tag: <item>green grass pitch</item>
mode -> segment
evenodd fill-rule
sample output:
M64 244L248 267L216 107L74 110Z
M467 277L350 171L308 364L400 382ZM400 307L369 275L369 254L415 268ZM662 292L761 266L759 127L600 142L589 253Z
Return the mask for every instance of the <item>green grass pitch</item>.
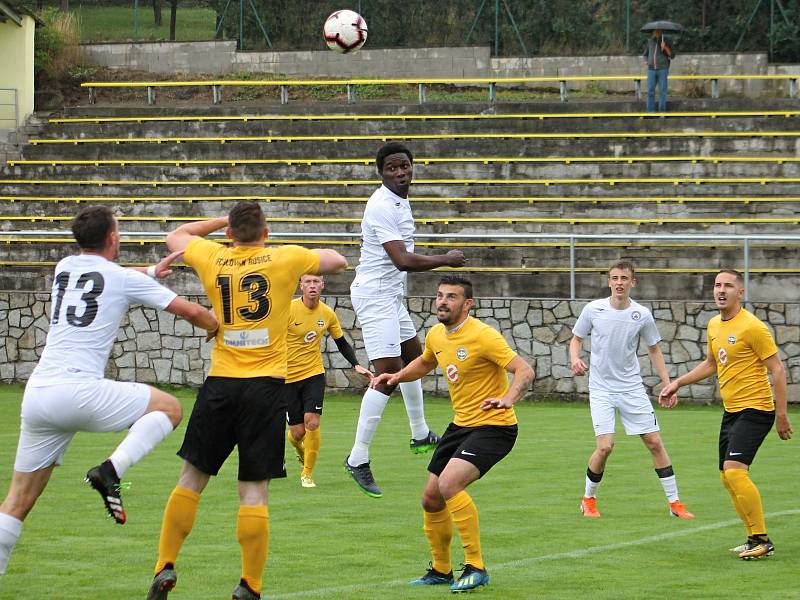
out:
M600 520L583 519L578 511L587 459L594 446L586 404L525 404L519 407L520 435L513 453L469 489L480 511L483 548L492 583L478 592L482 598L614 599L623 598L800 598L800 516L798 474L800 439L782 443L772 431L753 466L753 478L761 490L776 551L774 557L745 563L726 551L745 540L744 531L718 478L716 448L720 408L682 406L672 411L659 410L663 436L674 463L682 499L698 517L692 521L668 517L667 505L647 452L640 440L620 435L599 493ZM264 598L348 598L421 599L450 597L447 588L411 588L406 582L424 573L430 555L422 532L419 497L426 475L427 457L413 456L408 449L408 427L400 398L391 400L372 448L373 470L385 496L379 499L366 498L344 474L341 463L352 442L359 398L332 395L326 402L322 425L322 449L315 474L316 490L299 487L299 467L290 448L287 452L288 479L273 482L270 489L270 554L264 578ZM105 458L122 435L78 434L45 494L28 518L5 577L0 582L0 598L144 599L151 579L162 512L181 465L174 453L183 437L183 426L125 476L133 486L123 494L129 521L122 528L106 518L99 497L81 481L86 470ZM203 494L195 528L185 544L177 566L179 582L170 599L226 599L239 578L240 560L235 534L237 504L235 455ZM17 386L0 386L0 484L6 489L16 446L22 389ZM440 432L453 414L446 400L432 399L427 402L428 421ZM180 390L187 416L195 394L190 390ZM455 565L462 555L457 535L452 546ZM800 428L800 415L793 407L794 427Z

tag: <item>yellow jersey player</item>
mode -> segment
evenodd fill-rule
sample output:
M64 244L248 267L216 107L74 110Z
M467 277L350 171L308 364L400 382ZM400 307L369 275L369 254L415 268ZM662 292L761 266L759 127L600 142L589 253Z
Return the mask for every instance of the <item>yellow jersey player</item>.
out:
M397 373L376 375L371 385L395 385L400 382L417 380L438 366L447 380L455 418L442 436L428 467L429 475L422 496L424 530L432 552L431 567L426 574L410 583L414 585L449 585L453 592L467 591L488 584L489 578L481 551L478 510L465 488L484 475L512 450L517 436L517 420L513 406L529 388L534 378L532 367L513 351L499 332L469 315L473 302L472 284L469 280L453 275L441 278L435 302L439 323L427 333L424 353ZM450 548L454 525L458 530L465 553L464 569L457 581L453 578ZM506 373L514 375L510 385Z
M287 439L295 449L298 458L303 467L300 479L303 488L316 488L313 473L321 443L320 418L322 414L325 388L325 374L321 352L325 332L330 335L342 355L358 373L369 379L371 375L370 371L359 364L352 346L347 342L335 312L319 299L325 284L322 276L307 274L300 278L301 297L293 300L290 306L288 334L288 361L286 382L287 392L287 421L289 425Z
M788 440L793 432L787 409L787 375L771 333L765 324L741 305L744 292L744 279L738 271L726 269L717 274L714 285L714 299L721 313L710 320L707 327L707 358L691 371L679 377L661 391L661 397L669 397L680 388L714 375L718 378L724 410L719 437L719 467L721 481L729 493L736 510L745 527L748 537L744 544L731 549L740 558L746 560L772 555L775 547L768 537L760 494L750 477L749 470L757 452L775 422L779 439ZM772 375L774 394L770 384L768 372Z
M164 600L177 581L175 566L179 552L194 523L200 497L211 476L216 474L235 446L239 448L238 489L240 500L236 530L242 557L242 576L231 597L237 600L260 598L263 572L268 552L268 523L267 488L269 480L286 476L284 458L286 400L284 381L287 375L287 328L289 308L299 277L305 273L331 273L346 269L346 259L332 249L310 250L297 246L265 247L268 231L262 210L256 201L239 201L226 217L181 225L167 236L167 245L174 251L185 250L184 260L196 270L220 323L211 357L211 367L194 406L179 454L184 460L179 480L165 507L154 578L147 599ZM229 246L206 240L202 237L224 227L233 244Z

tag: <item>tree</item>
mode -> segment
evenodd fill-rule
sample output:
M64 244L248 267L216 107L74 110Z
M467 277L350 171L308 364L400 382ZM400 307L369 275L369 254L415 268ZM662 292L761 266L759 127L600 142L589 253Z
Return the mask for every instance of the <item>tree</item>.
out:
M161 5L160 0L152 0L152 3L154 15L154 24L159 28L162 24L162 16Z

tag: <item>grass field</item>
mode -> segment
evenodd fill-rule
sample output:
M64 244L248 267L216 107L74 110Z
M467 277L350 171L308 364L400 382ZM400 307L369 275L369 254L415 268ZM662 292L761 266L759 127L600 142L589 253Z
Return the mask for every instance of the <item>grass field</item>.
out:
M134 39L134 15L133 8L104 6L81 6L75 10L80 22L81 41L86 42L115 41L128 41ZM178 8L176 20L176 41L212 40L214 35L215 21L215 12L209 8ZM169 25L170 13L169 6L162 7L162 23L160 27L155 26L152 8L148 5L140 4L138 19L138 41L169 40Z
M799 598L800 512L797 481L800 441L782 442L771 432L752 471L763 495L776 554L766 560L743 562L731 556L726 549L744 541L744 534L716 470L716 436L720 415L719 408L682 408L660 414L665 441L673 459L683 499L698 516L693 520L672 519L646 451L638 439L620 436L599 493L600 520L583 519L577 511L587 460L593 444L587 406L576 404L526 404L519 407L520 436L512 454L469 490L480 511L483 548L492 583L478 593L484 598L612 599L627 598ZM329 397L323 419L323 445L315 476L317 489L300 489L297 461L287 452L288 479L273 482L270 492L271 542L265 577L265 598L349 598L421 599L450 597L446 588L410 588L405 582L423 573L430 557L421 528L420 492L425 476L426 457L412 456L407 449L408 430L401 401L391 401L373 446L373 468L385 497L375 500L362 495L343 473L341 463L350 446L358 411L357 397ZM29 516L5 577L0 582L0 598L119 599L144 598L151 578L162 511L180 468L174 453L182 440L183 426L125 476L133 485L124 495L129 521L123 528L106 519L99 497L81 482L85 471L105 457L122 435L79 434L36 508ZM169 598L197 600L227 598L239 577L239 551L234 532L237 507L235 459L230 462L202 497L196 525L178 562L179 584ZM21 387L0 387L0 483L4 491L13 465ZM434 398L426 404L430 423L441 431L452 416L448 402ZM463 558L457 537L452 548L455 565ZM194 392L179 392L189 410ZM792 415L797 428L800 417L795 407Z

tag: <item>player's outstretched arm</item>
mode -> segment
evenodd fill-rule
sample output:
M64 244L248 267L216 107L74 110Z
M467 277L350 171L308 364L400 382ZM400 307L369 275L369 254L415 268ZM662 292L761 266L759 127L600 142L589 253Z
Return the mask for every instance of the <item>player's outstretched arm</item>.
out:
M184 299L180 297L176 297L165 309L169 313L182 317L195 326L203 329L209 332L215 332L218 328L219 324L213 312L198 304Z
M394 240L382 244L392 262L399 271L414 272L425 271L440 267L460 267L465 264L466 258L461 250L450 250L446 254L436 255L422 255L407 251L404 243L399 240Z
M148 267L140 267L134 266L129 268L156 278L165 278L173 273L171 266L174 261L183 256L184 251L180 251L172 252L156 264Z
M707 356L705 360L699 364L691 371L677 378L663 388L662 389L659 396L659 402L665 401L675 394L680 387L692 384L714 375L717 371L716 363L711 356Z
M508 390L504 396L500 398L487 398L483 400L480 406L482 410L499 409L507 409L512 407L528 390L535 377L535 373L532 367L523 359L517 355L505 368L508 372L512 374L512 380Z
M770 372L774 389L774 395L776 419L776 431L782 440L787 440L791 438L793 431L788 415L788 394L786 370L782 361L777 353L764 360L763 363Z
M320 257L320 263L319 274L325 274L338 273L344 271L347 267L347 261L345 257L335 250L329 249L318 249L314 250Z
M389 386L394 386L399 383L413 381L421 378L436 367L436 360L426 360L424 354L415 359L398 372L394 373L383 373L374 377L370 383L370 388L376 388L382 384Z
M193 222L183 224L168 234L166 240L167 247L173 252L185 250L192 239L196 237L203 237L228 225L228 216Z
M338 338L334 338L334 342L335 342L339 351L342 355L353 367L356 372L371 381L374 375L366 368L360 365L354 351L353 347L349 344L344 336Z
M574 335L570 342L569 351L571 368L574 375L582 376L586 374L587 366L580 357L582 346L583 338Z

